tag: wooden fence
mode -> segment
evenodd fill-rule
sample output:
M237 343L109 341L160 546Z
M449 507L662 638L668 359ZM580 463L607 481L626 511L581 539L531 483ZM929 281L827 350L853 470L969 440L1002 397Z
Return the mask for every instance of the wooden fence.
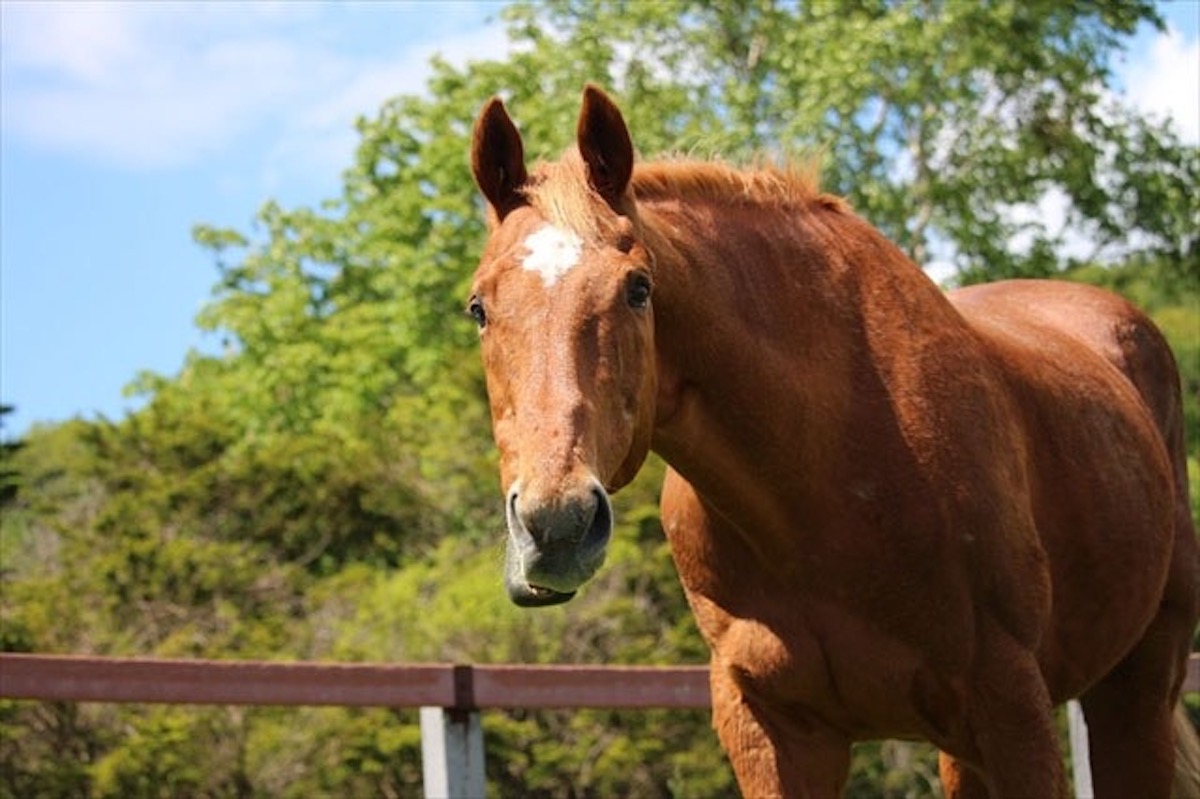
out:
M426 797L475 797L484 795L483 749L479 710L491 708L646 708L707 709L710 704L707 667L673 667L404 664L389 665L288 662L174 660L0 653L0 698L52 701L243 705L328 706L420 708L424 786ZM1072 738L1076 743L1076 784L1090 783L1085 748L1079 753L1078 740L1086 740L1077 708L1072 713ZM1185 691L1200 692L1200 653L1189 660Z
M434 706L458 710L494 708L705 708L709 706L708 667L666 667L396 664L183 660L8 654L0 654L0 697L64 701L129 702L183 704L390 707Z

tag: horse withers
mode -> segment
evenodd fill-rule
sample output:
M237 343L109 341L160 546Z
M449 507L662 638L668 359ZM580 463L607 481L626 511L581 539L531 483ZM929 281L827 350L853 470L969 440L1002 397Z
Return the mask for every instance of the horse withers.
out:
M1177 702L1199 609L1197 543L1188 512L1179 378L1170 350L1151 322L1126 301L1096 289L1051 280L998 283L944 294L897 248L798 169L739 171L718 163L677 161L637 164L623 115L603 91L586 88L573 149L528 171L520 135L499 99L487 103L475 127L471 166L488 208L491 228L467 308L478 323L508 528L505 586L513 602L533 606L568 601L602 564L614 520L608 496L633 478L651 448L669 463L661 504L663 524L685 592L710 650L714 724L745 796L826 797L841 793L854 741L887 737L928 739L941 749L941 778L948 797L1055 797L1068 790L1051 708L1077 696L1087 718L1097 797L1168 797L1178 750L1200 747Z

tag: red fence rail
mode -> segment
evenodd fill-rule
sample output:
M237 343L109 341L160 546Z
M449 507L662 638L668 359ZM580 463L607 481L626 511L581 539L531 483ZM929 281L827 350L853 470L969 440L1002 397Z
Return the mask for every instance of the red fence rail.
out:
M188 704L408 707L434 706L464 710L487 708L708 708L710 703L707 666L677 667L406 664L381 664L188 660L37 655L0 653L0 698L63 701L129 702Z
M488 708L707 708L710 703L707 667L557 666L514 665L380 664L188 660L39 655L0 653L0 698L39 700L195 704L390 707L434 706L465 710ZM1189 659L1185 691L1200 692L1200 652Z

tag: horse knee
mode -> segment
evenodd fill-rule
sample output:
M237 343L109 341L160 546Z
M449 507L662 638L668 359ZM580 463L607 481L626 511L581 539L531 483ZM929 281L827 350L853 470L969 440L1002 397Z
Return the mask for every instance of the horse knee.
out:
M850 741L839 733L803 717L802 709L761 706L744 695L731 675L714 667L712 681L714 727L729 757L742 792L745 796L815 799L834 799L841 796L848 778L850 762Z
M939 753L939 772L944 796L948 799L989 799L991 793L984 780L982 775L964 761L943 751Z
M971 692L969 726L974 732L964 749L979 752L981 782L986 784L994 796L1066 797L1068 785L1049 692L1033 655L1008 636L1000 634L991 638L981 653L981 665Z

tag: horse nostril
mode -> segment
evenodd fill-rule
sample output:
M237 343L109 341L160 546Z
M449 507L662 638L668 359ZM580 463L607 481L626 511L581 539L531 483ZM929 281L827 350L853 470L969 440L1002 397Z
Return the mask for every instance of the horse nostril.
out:
M582 545L586 548L606 543L611 529L612 515L607 497L601 489L593 487L584 494L553 501L529 504L521 501L521 493L515 488L509 492L507 511L511 530L523 533L538 548L556 545Z
M515 487L510 491L508 509L510 529L521 531L526 534L536 547L541 548L560 536L554 535L562 525L560 518L561 512L554 506L543 504L536 504L532 507L522 507L520 500L520 491Z
M536 514L523 513L519 506L519 491L515 485L508 495L508 513L510 530L522 530L539 546L544 542L541 533L541 525L537 523Z
M594 502L594 509L591 520L581 542L586 547L605 544L611 532L612 522L611 506L605 493L597 487L591 491Z

